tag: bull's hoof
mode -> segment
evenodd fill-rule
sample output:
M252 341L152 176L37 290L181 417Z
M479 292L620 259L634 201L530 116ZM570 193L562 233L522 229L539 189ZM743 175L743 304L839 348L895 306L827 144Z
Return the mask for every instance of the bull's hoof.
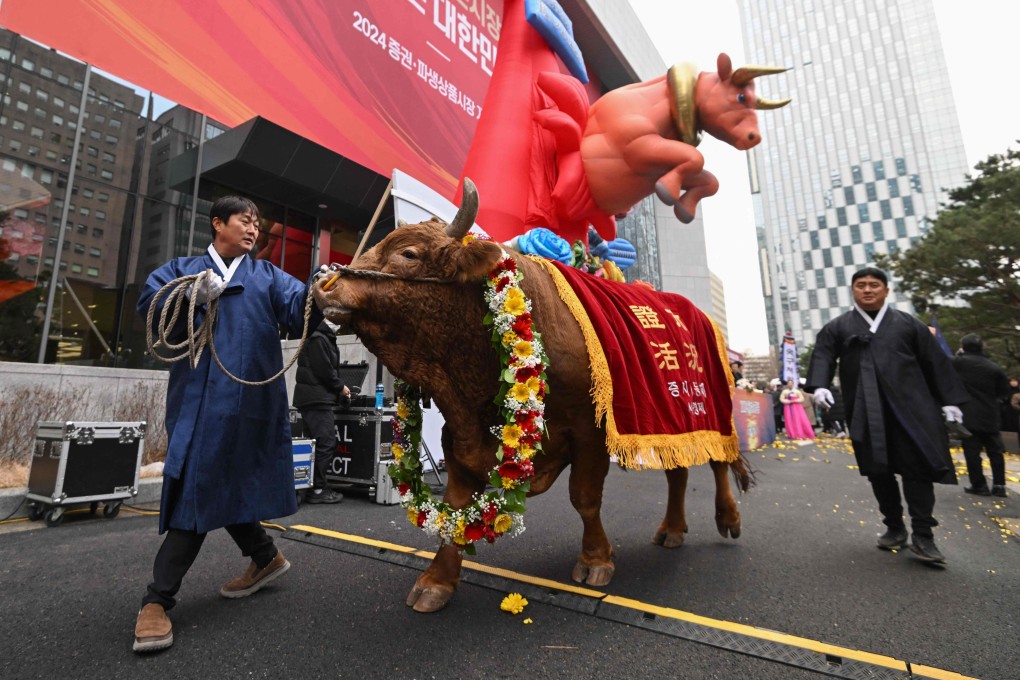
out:
M580 583L584 583L590 586L604 586L609 584L615 572L615 566L611 564L595 565L588 565L578 560L572 571L571 577L574 582Z
M671 206L675 205L677 200L676 196L672 195L663 183L657 182L655 186L655 195L665 204Z
M684 533L673 534L663 531L657 531L652 539L652 543L667 548L676 548L681 546L684 542Z
M734 519L728 519L724 517L717 517L716 520L717 528L720 534L724 538L739 538L741 531L740 517L738 516Z
M674 213L678 220L685 224L690 223L694 219L694 215L680 204L678 202L674 207Z
M416 611L422 613L429 613L438 611L444 607L453 596L454 588L450 586L436 584L424 587L416 583L406 601L407 606L411 606Z

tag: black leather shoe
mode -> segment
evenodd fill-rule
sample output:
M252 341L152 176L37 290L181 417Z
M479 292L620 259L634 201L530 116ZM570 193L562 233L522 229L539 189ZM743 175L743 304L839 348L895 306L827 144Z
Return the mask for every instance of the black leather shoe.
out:
M1006 490L1005 485L993 485L991 490L991 494L995 496L1004 498L1008 495Z
M878 538L877 545L880 549L892 551L904 548L907 544L908 533L904 527L900 529L890 529Z
M993 493L985 486L980 486L976 487L968 486L963 490L967 493L982 496L989 496Z
M309 490L305 496L305 502L309 504L334 504L342 502L343 498L342 494L328 488L324 490L322 489Z
M928 562L941 564L945 562L945 558L935 545L933 538L929 537L919 536L916 533L912 535L911 550L921 559Z

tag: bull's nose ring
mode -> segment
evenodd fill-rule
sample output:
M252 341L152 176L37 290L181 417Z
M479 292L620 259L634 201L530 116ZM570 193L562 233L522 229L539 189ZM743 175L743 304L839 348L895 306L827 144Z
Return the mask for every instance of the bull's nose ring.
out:
M334 272L330 279L322 286L322 291L328 291L336 282L340 277L339 272Z

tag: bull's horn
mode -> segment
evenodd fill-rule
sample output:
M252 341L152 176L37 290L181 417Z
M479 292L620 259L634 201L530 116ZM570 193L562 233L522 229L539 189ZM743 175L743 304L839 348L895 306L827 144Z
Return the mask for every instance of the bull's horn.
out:
M758 110L771 110L780 108L790 103L791 99L788 98L783 100L771 100L757 97L755 107Z
M748 65L737 69L733 72L730 79L733 85L737 87L744 87L750 83L753 79L759 76L776 74L784 72L789 69L783 67Z
M478 210L478 197L477 190L473 182L467 177L463 177L462 202L452 222L444 229L447 235L455 239L462 239L468 232L474 223Z

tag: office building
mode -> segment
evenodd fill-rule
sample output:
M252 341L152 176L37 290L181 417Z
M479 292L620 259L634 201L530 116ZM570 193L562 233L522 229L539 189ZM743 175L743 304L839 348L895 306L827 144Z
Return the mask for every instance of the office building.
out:
M925 234L949 188L962 184L968 169L932 0L864 0L852 4L831 0L738 0L747 62L790 67L786 73L770 77L770 86L794 99L792 104L759 119L763 135L770 143L753 149L750 173L760 251L770 343L777 348L787 328L802 346L812 344L822 325L851 307L850 278L853 272L874 262L875 254L907 249ZM889 301L894 307L912 312L912 303L893 288Z

